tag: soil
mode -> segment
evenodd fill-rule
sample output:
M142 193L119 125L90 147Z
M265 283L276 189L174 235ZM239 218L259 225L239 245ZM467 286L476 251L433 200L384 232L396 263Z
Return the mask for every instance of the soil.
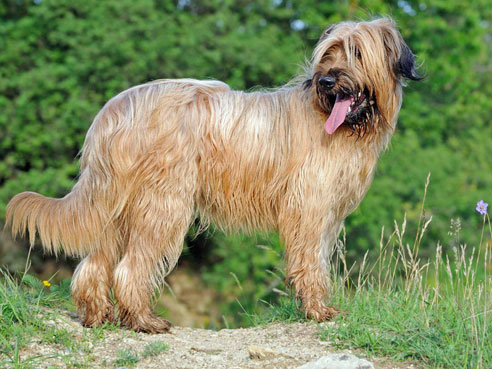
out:
M220 369L249 368L295 368L335 351L329 342L321 341L318 336L320 325L313 322L303 323L276 323L265 326L239 329L223 329L218 331L181 327L173 327L169 333L153 335L133 332L122 329L105 329L97 339L87 339L96 335L90 329L82 327L71 313L57 314L57 318L48 322L59 329L64 328L71 333L73 339L85 342L85 349L74 352L59 344L45 343L35 340L20 351L21 359L42 355L43 360L36 360L35 368L68 368L80 366L88 368L129 368L133 365L117 360L121 352L131 352L140 359L132 367L139 368L209 368ZM394 368L424 368L417 363L406 362L402 363L393 362L389 359L369 358L375 368L385 369ZM155 342L165 343L169 348L154 356L144 357L145 348ZM360 357L365 356L360 352L351 352Z

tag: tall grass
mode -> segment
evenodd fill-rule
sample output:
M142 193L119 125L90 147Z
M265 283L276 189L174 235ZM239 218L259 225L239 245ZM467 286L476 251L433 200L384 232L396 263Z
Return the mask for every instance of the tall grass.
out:
M432 217L425 214L425 194L416 235L412 236L406 234L406 217L400 225L395 221L394 230L386 239L382 230L377 259L371 263L366 252L359 265L348 266L345 257L345 238L337 245L336 252L339 261L332 270L333 296L331 303L339 307L343 312L336 320L336 324L321 329L321 337L332 342L336 347L365 349L369 355L385 355L400 360L415 359L430 367L447 368L492 368L492 286L491 282L492 254L491 249L492 229L488 215L484 215L481 241L477 247L470 247L465 244L447 247L437 243L433 258L423 259L418 255L425 233L432 221ZM459 236L459 229L454 221L454 234ZM359 271L354 277L352 272L357 266ZM429 177L425 187L426 195Z
M35 367L39 361L48 357L34 356L21 360L20 350L35 337L46 338L56 337L60 330L54 330L45 324L45 320L48 316L43 307L63 306L70 301L69 281L63 281L48 288L49 282L40 280L33 276L26 273L28 268L26 265L26 271L23 275L16 278L0 268L0 367L26 368Z

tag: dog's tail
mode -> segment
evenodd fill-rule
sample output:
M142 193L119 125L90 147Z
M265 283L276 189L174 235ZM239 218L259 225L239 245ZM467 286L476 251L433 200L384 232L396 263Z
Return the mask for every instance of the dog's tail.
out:
M84 256L94 250L98 243L97 239L104 233L104 229L107 218L102 210L90 205L90 197L84 185L85 180L81 178L68 195L61 199L49 198L33 192L24 192L17 195L8 203L7 207L5 228L11 227L13 236L19 235L24 236L27 230L29 234L30 245L34 244L37 232L45 250L57 254L60 249L70 255Z

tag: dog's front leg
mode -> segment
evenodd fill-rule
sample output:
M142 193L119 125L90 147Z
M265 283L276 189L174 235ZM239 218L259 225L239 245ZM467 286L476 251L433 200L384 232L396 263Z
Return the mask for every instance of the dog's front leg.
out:
M283 229L281 233L286 244L287 282L293 286L296 292L296 297L301 300L303 310L307 316L319 321L331 320L340 310L325 304L325 300L328 296L330 285L328 270L333 248L340 229L341 221L337 222L324 218L317 219L301 216L288 218L291 220L286 223L291 225Z

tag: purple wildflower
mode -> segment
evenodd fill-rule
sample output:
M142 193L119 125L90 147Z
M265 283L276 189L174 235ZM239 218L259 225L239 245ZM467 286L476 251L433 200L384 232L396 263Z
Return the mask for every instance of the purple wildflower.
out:
M486 203L482 200L481 200L477 203L476 210L476 211L483 215L485 215L487 212L488 203Z

